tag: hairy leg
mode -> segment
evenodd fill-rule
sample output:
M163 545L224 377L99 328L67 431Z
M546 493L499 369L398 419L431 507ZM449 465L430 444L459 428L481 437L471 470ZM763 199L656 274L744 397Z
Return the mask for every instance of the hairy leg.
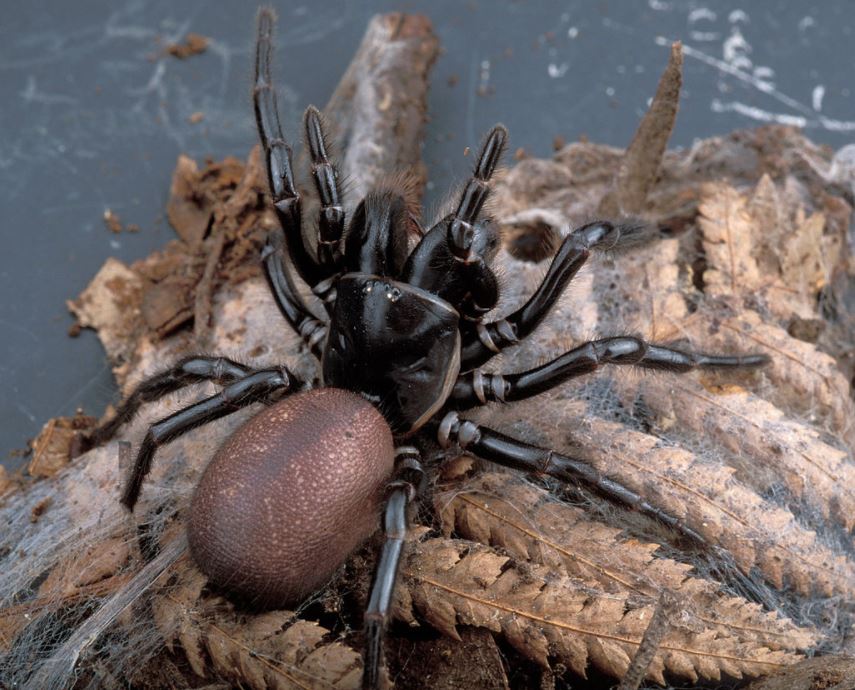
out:
M174 366L143 381L118 408L113 418L90 433L87 440L91 447L101 445L111 439L120 427L132 419L142 404L155 401L168 394L192 384L204 381L211 381L223 385L231 383L249 374L250 369L227 358L221 357L191 356L181 360Z

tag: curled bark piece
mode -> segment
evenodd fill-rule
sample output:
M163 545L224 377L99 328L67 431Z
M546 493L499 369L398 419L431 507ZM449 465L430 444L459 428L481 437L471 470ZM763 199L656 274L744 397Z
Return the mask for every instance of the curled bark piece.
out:
M656 93L631 142L624 154L615 176L613 189L603 197L597 212L607 217L643 214L649 194L657 179L660 167L677 115L682 78L682 46L679 41L672 44L668 64L660 79Z

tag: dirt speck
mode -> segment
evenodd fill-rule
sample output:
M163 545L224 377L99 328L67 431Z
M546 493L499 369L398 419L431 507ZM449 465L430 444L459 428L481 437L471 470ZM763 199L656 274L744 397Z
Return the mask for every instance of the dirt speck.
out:
M185 59L195 55L201 54L207 50L210 40L209 38L195 33L188 33L183 43L173 43L166 46L163 53L179 59Z
M106 209L103 214L103 218L105 226L108 230L115 234L121 233L123 228L120 218L115 212L110 209Z
M33 506L30 515L30 523L36 523L48 508L52 502L52 498L48 496L43 499Z

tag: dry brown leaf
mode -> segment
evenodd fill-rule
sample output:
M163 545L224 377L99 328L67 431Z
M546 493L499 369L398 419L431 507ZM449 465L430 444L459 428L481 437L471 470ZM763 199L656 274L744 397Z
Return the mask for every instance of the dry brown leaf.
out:
M538 427L518 427L514 435L588 461L601 473L614 479L645 497L648 501L683 520L712 544L722 546L745 574L757 567L777 589L787 585L806 595L814 594L855 596L855 562L821 543L814 532L802 526L791 512L762 497L740 479L735 469L705 455L701 455L617 423L604 420L588 413L585 403L563 400L559 409L548 400L538 398L506 408L493 408L488 412L491 425L509 430L516 419L538 420ZM639 378L638 386L652 386L660 380L667 386L677 386L677 381L654 377ZM572 427L564 420L574 419Z
M494 426L517 427L518 433L537 443L591 459L600 471L629 485L653 503L682 518L712 542L726 547L746 574L756 565L777 588L791 583L799 592L854 593L855 573L850 555L803 526L801 500L820 516L831 516L845 528L851 524L852 459L846 446L855 425L849 385L830 358L813 345L793 338L775 322L774 310L761 316L744 306L755 304L762 283L753 239L758 233L746 200L726 185L709 186L702 206L707 218L703 231L706 268L702 289L722 299L702 301L678 238L638 250L594 271L592 299L600 311L589 327L589 334L638 333L660 342L687 336L692 347L704 351L764 351L769 343L774 364L753 376L735 374L718 376L628 375L613 369L591 380L568 385L565 393L504 410L492 410L480 416ZM756 195L772 204L778 195L788 201L780 210L783 217L796 219L793 232L805 229L814 232L791 209L809 202L799 185L787 183L780 193L766 181ZM668 437L668 443L614 426L612 431L595 417L637 408L643 410L643 423L653 423L654 433ZM558 352L568 347L562 341L566 321L550 320L541 330L541 341ZM789 458L784 473L792 499L770 490L781 471L773 455L782 453ZM734 401L745 395L742 410L721 408L718 397L726 391ZM530 190L525 197L533 204L556 203L556 195L546 188L539 200ZM832 242L822 265L838 265ZM535 360L517 354L522 368L543 360L542 350ZM818 421L844 437L834 441ZM589 402L573 405L566 398L583 397ZM574 429L566 422L584 418L585 423ZM573 209L568 193L561 205ZM693 155L697 163L705 147ZM705 408L718 405L713 416Z
M433 626L452 637L457 637L457 625L478 625L500 633L519 652L546 669L552 656L584 677L590 664L614 678L622 678L640 641L656 605L640 602L625 594L607 593L587 587L582 582L539 565L526 565L524 569L485 546L446 539L433 539L414 546L403 571L410 585L398 598L399 615L412 621L416 613ZM795 662L799 656L783 651L776 651L709 629L698 632L674 625L664 638L649 668L648 678L664 684L665 673L695 682L701 678L718 680L723 673L735 677L760 675Z
M77 455L75 451L75 444L78 440L80 432L90 429L96 424L97 419L79 413L72 417L59 417L49 420L43 427L39 434L32 442L33 455L29 463L27 470L32 477L49 477L54 475L69 463L71 458Z
M206 579L187 559L177 564L169 585L156 594L152 602L155 623L170 650L178 641L193 671L199 676L228 681L234 685L259 690L291 690L295 688L358 688L362 673L362 662L359 654L341 642L328 639L333 635L317 623L301 620L291 611L271 611L255 615L239 612L228 602L220 597L202 594Z
M738 387L717 387L711 384L706 391L685 382L658 378L644 381L643 394L645 403L659 415L673 417L682 428L713 439L722 447L742 457L751 457L751 469L742 466L740 476L767 491L783 481L791 496L815 509L826 520L832 520L850 531L855 525L855 469L848 452L825 442L817 430L788 416L781 410L759 396Z
M435 502L441 517L444 532L500 548L517 559L558 568L570 576L604 592L640 596L652 604L666 591L674 594L682 609L682 623L698 630L705 628L715 629L736 638L772 648L796 651L809 649L817 643L818 635L741 598L724 595L714 583L691 574L691 566L655 555L660 545L642 543L623 535L620 530L592 519L582 510L567 505L515 475L488 473L479 476L467 483L436 495Z
M746 199L734 189L724 183L706 185L702 190L703 200L699 207L700 216L697 222L703 234L704 249L708 267L704 274L705 290L708 294L734 296L755 291L768 279L760 273L759 267L753 255L754 239L751 217L748 212Z
M750 199L724 184L706 186L699 222L708 269L704 273L705 290L708 294L733 297L744 310L737 319L728 319L723 326L739 337L732 341L743 347L760 347L774 357L767 375L778 389L777 396L787 395L787 403L807 415L818 415L827 418L834 432L844 435L850 445L855 441L855 409L849 385L834 359L813 344L792 336L805 332L805 326L815 324L806 337L815 342L824 323L817 307L819 291L830 281L831 274L842 258L834 236L824 236L825 218L820 212L806 215L803 208L790 209L785 191L780 193L768 177L763 177ZM707 313L698 322L714 323L714 315ZM709 345L717 346L726 340L713 338Z

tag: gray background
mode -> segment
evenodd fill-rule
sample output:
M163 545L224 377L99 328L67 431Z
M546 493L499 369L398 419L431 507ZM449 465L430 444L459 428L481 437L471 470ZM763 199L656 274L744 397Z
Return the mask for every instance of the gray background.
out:
M94 332L70 340L65 300L77 296L109 255L132 262L174 237L163 215L176 156L182 151L198 159L243 156L256 141L249 98L254 10L249 3L158 0L89 0L4 3L0 33L0 202L2 222L0 281L0 462L16 466L8 451L23 447L49 417L73 413L78 406L97 416L115 396L115 384ZM509 126L513 145L537 156L549 156L554 136L626 145L652 94L674 38L686 45L683 100L672 145L689 146L693 140L771 121L799 124L816 140L838 148L855 140L854 2L682 2L675 0L620 2L435 1L275 3L280 16L276 68L282 112L294 140L301 110L309 103L324 104L350 59L371 14L393 10L424 12L431 17L444 49L433 73L425 157L431 178L427 205L440 199L471 163L462 156L496 120ZM156 56L165 44L183 39L189 30L212 38L208 52L184 61ZM102 216L107 208L143 229L138 233L114 235L104 227ZM187 118L202 111L205 120L193 125Z

